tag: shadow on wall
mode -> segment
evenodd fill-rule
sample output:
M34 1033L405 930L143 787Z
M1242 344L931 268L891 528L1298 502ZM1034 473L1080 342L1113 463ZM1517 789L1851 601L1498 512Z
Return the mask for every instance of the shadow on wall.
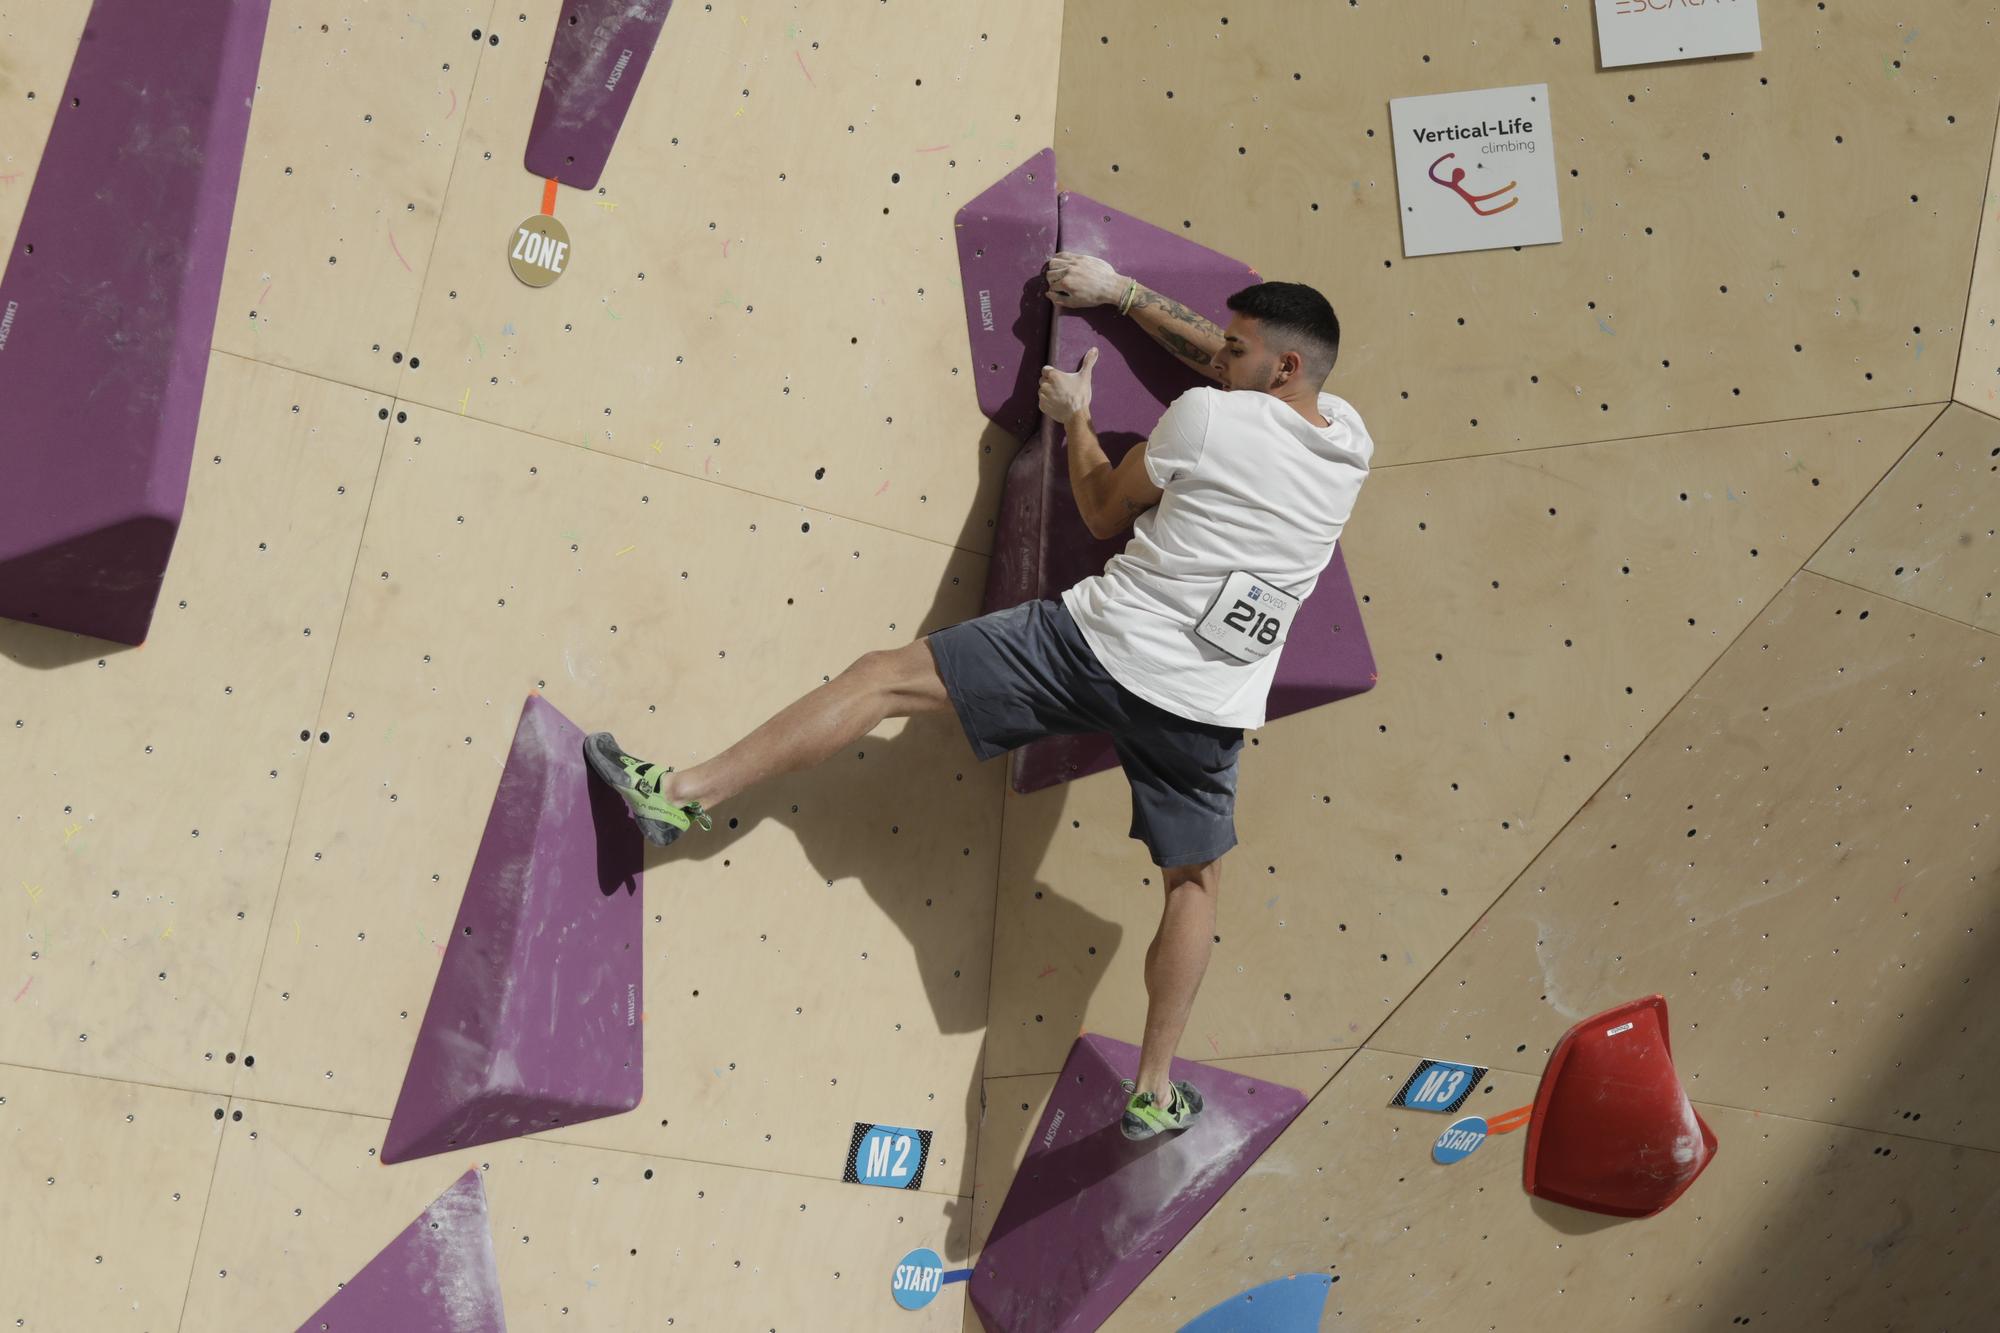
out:
M176 535L176 526L151 517L121 523L0 562L0 656L31 670L54 670L135 650L137 645L38 622L44 612L75 616L102 632L120 632L142 640L147 633Z
M95 660L106 659L136 651L137 647L94 637L40 626L17 620L0 618L0 657L28 670L53 671Z
M942 1035L982 1031L988 1024L989 986L969 986L954 971L952 960L969 933L990 941L995 923L982 902L977 918L936 897L937 886L913 875L893 840L856 820L863 811L908 808L911 780L959 781L978 767L953 711L911 718L894 737L870 736L815 768L769 781L738 796L718 812L713 834L678 842L667 851L648 847L648 866L678 861L702 863L734 855L738 841L769 820L787 828L823 879L857 879L879 910L901 930L918 965L937 1029ZM1065 975L1063 995L1074 1002L1072 1012L1045 1012L1049 1024L1081 1026L1084 1008L1122 939L1123 928L1061 895L1053 886L1039 882L1000 886L993 903L1034 901L1035 910L1053 917L1059 937L1090 941L1098 951L1079 960L1085 975ZM990 423L979 440L1000 465L983 468L985 480L955 543L961 551L978 550L991 540L991 515L998 513L1000 484L1020 442ZM968 1241L972 1230L957 1232L958 1211L969 1206L982 1112L983 1065L974 1069L962 1099L967 1149L953 1185L943 1173L926 1179L962 1197L948 1207L954 1247ZM1016 863L1035 863L1054 834L1060 807L1050 801L1024 801L1009 806L1007 829ZM969 618L965 590L946 579L913 639ZM790 698L739 701L731 732L745 734L791 702ZM986 761L1004 773L1007 756Z
M1866 1128L1893 1114L1866 1108L1903 1069L1930 1068L1939 1058L1963 1064L1970 1034L1988 1028L2000 1001L2000 956L1970 927L1956 957L1941 951L1924 959L1936 980L1922 999L1929 1021L1905 1033L1892 1068L1856 1066L1848 1076L1827 1086L1826 1135L1802 1169L1769 1182L1771 1199L1758 1213L1753 1242L1728 1255L1727 1278L1715 1285L1707 1307L1756 1326L1771 1317L1779 1327L1803 1326L1972 1328L1992 1326L1992 1255L2000 1229L2000 1153L1959 1145L1986 1139L1973 1070L1961 1071L1967 1086L1954 1105L1934 1106L1922 1124L1923 1106L1902 1110L1889 1131ZM1699 1182L1674 1207L1701 1207ZM1987 864L1976 875L1990 882L2000 876L2000 865ZM1861 1103L1844 1117L1840 1109L1851 1101ZM1711 1170L1730 1169L1721 1156Z

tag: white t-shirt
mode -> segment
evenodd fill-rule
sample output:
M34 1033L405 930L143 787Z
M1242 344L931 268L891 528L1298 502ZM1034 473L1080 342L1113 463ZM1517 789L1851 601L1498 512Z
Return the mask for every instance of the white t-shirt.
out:
M1283 649L1244 663L1196 635L1196 627L1232 571L1242 570L1304 600L1330 560L1369 470L1374 445L1358 413L1342 398L1322 392L1317 411L1330 425L1318 428L1287 403L1264 391L1196 387L1171 403L1149 439L1145 461L1151 480L1165 492L1158 505L1139 516L1125 549L1109 561L1103 574L1081 580L1062 596L1085 639L1110 675L1132 693L1178 716L1221 726L1255 728L1264 725L1267 696Z

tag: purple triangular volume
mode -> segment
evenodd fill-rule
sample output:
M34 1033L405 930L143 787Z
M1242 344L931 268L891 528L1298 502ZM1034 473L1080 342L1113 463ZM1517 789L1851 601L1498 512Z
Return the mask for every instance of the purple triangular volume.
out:
M301 1326L296 1333L505 1333L505 1320L482 1180L477 1170L468 1170Z
M540 96L527 140L523 161L528 171L578 189L594 189L608 160L671 7L671 0L568 0L559 9Z
M1097 541L1091 537L1074 503L1059 427L1044 419L1038 434L1014 459L1007 474L983 609L990 613L1034 599L1058 597L1082 578L1098 574L1126 540ZM1136 323L1107 306L1065 310L1037 296L1054 314L1048 362L1072 371L1090 346L1102 348L1093 376L1092 422L1112 464L1148 435L1167 405L1187 389L1208 383L1153 342ZM1261 280L1254 269L1077 193L1059 195L1060 248L1100 256L1122 273L1195 309L1220 325L1228 323L1227 296ZM1266 705L1271 720L1366 691L1374 686L1375 666L1339 547L1302 605L1280 658ZM1099 735L1051 736L1012 753L1012 787L1023 794L1118 764L1110 737Z
M96 0L85 24L0 289L0 616L134 644L145 639L182 518L210 348L268 10L268 0L163 4L156 0Z
M382 1150L384 1162L401 1161L630 1111L641 1099L642 837L620 797L589 777L582 752L583 732L537 694L525 703Z
M1139 1055L1137 1046L1086 1033L1073 1044L969 1283L972 1302L989 1333L1060 1333L1097 1328L1264 1152L1308 1103L1302 1092L1194 1062L1173 1060L1170 1077L1191 1080L1204 1097L1205 1109L1189 1129L1136 1143L1124 1139L1118 1123L1128 1097L1119 1080L1135 1076Z
M1053 149L1043 149L960 209L954 222L978 403L983 413L1019 440L1037 427L1039 371L1046 359L1051 303L1044 297L1043 267L1057 248L1058 220L1055 155Z

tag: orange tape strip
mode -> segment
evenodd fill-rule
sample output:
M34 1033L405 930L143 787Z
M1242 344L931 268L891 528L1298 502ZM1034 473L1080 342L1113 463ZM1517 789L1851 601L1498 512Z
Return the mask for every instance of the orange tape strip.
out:
M1522 1127L1531 1119L1533 1108L1530 1104L1488 1117L1488 1134L1503 1134Z
M545 215L554 215L558 184L556 178L548 178L545 182L541 212Z

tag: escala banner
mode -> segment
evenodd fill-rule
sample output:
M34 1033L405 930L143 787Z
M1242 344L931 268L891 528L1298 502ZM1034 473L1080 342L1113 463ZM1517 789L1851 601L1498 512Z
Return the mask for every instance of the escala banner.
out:
M1601 65L1606 68L1754 52L1762 49L1757 0L1595 0Z

